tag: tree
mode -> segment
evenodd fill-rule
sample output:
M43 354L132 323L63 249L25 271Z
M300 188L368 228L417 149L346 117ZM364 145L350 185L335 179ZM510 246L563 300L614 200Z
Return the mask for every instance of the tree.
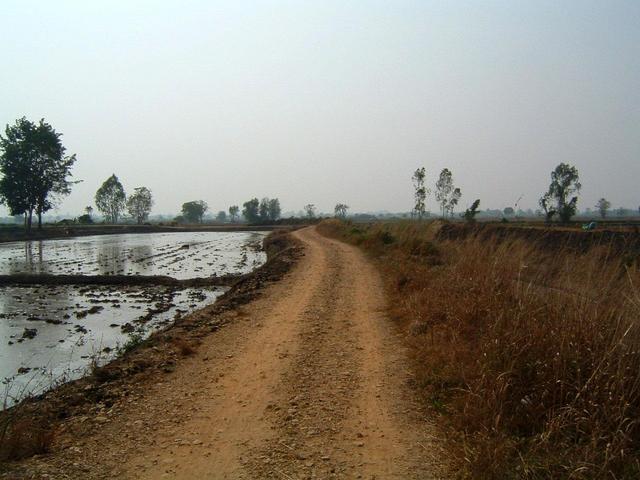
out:
M469 223L471 223L475 222L475 216L479 213L478 209L480 204L480 199L476 199L478 200L475 200L470 208L466 209L465 213L462 215L465 220Z
M260 222L264 223L268 222L269 218L269 198L264 197L261 201L260 199L259 208L259 214L258 212Z
M600 198L595 206L596 209L598 210L600 214L603 219L606 217L607 213L611 206L610 202L604 198Z
M514 215L515 213L514 208L510 207L505 207L503 210L503 215L506 217L510 217Z
M274 221L278 220L280 218L281 214L281 210L280 203L278 198L273 198L275 199L270 199L268 203L268 214L269 220Z
M11 215L24 215L27 229L31 228L33 212L35 211L38 217L38 228L42 228L42 214L54 207L55 197L70 194L71 187L75 182L70 181L72 167L76 160L75 155L65 156L66 148L61 144L60 135L42 119L37 125L23 117L17 120L13 126L6 125L5 137L0 136L0 147L2 151L0 158L0 172L3 176L0 180L0 200L9 207Z
M414 197L415 203L413 212L418 219L422 219L425 214L426 197L430 192L425 186L425 168L421 167L415 171L412 177L414 188Z
M147 187L139 187L134 189L134 192L127 201L127 209L129 214L134 218L135 218L138 224L142 224L148 217L154 204L151 192Z
M337 218L345 219L347 215L347 211L350 207L348 205L341 203L337 203L334 209L334 216Z
M102 185L97 191L95 195L95 204L98 209L106 218L111 223L117 223L119 217L124 210L126 203L126 195L123 187L116 175L112 174Z
M307 218L311 219L315 218L316 212L316 208L314 204L308 204L304 206L304 210L306 214Z
M229 213L230 219L232 223L236 223L239 217L239 207L236 205L234 205L229 207Z
M193 201L187 202L182 205L181 212L183 217L186 222L191 223L202 223L203 216L208 209L207 203L202 200Z
M436 194L435 192L436 199L440 206L442 213L442 217L445 218L448 211L451 215L454 209L462 195L460 189L454 187L452 174L450 170L445 167L441 172L438 180L436 183Z
M557 212L555 208L552 205L552 200L549 192L547 192L539 199L539 204L544 212L545 218L545 222L548 223L552 222L553 217Z
M87 216L91 217L93 212L93 207L91 206L86 206L84 210Z
M573 166L561 162L551 173L551 182L548 192L548 196L556 202L556 210L562 222L568 222L577 210L577 205L578 197L573 195L579 193L581 186L577 169Z
M220 210L222 211L219 211L216 217L216 219L217 221L222 223L226 222L226 213L224 210Z
M243 204L242 216L244 216L248 223L255 223L260 220L259 211L259 206L260 202L257 198L253 198Z

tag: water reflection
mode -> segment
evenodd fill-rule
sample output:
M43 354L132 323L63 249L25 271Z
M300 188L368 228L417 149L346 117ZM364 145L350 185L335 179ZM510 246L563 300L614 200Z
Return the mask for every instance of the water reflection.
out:
M132 234L86 237L74 239L52 240L0 244L0 274L31 273L102 275L122 274L153 275L166 275L182 279L202 276L246 273L265 261L265 254L257 249L266 233L260 232L202 232L188 233L181 232L158 234Z

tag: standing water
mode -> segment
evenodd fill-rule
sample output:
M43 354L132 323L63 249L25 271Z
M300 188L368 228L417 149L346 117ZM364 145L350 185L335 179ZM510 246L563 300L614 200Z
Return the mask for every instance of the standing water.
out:
M29 395L37 394L57 384L83 376L92 363L107 363L133 338L142 338L170 323L176 318L210 304L227 289L219 287L184 288L162 286L24 285L0 286L0 377L5 385L4 404L8 406ZM260 249L265 232L178 232L180 233L126 234L0 244L0 274L7 275L20 273L66 275L164 275L179 279L248 273L264 263L266 256Z

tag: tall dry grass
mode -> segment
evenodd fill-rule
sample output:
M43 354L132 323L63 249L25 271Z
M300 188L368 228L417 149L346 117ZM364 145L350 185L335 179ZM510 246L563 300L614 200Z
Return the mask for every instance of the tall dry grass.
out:
M428 404L441 413L464 476L472 478L640 478L640 331L637 317L640 310L640 275L636 265L602 245L580 255L566 247L540 246L521 238L481 239L473 235L459 240L438 240L438 224L410 222L361 226L329 221L318 227L325 233L361 245L380 261L390 293L390 314L405 328L415 361L416 382Z

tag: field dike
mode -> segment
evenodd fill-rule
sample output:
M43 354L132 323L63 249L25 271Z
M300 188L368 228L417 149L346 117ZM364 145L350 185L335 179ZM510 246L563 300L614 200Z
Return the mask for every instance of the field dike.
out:
M178 320L168 327L153 334L144 340L133 337L123 348L123 355L106 365L93 368L91 375L62 385L36 397L28 398L17 405L0 413L0 462L0 473L10 471L12 461L48 452L60 424L70 418L93 418L99 423L98 408L109 408L115 401L128 396L143 388L145 384L173 370L180 359L194 353L202 338L213 333L236 318L235 310L260 295L263 288L267 283L278 281L295 263L301 254L303 248L285 229L273 232L265 238L263 246L267 254L267 262L252 273L238 277L220 277L214 280L216 285L230 285L230 289L213 304ZM122 279L90 279L85 281L129 282L154 281L158 278L146 280L130 276ZM197 278L187 286L199 286ZM63 282L78 283L64 277ZM24 282L35 279L25 277Z
M477 479L548 479L640 478L640 282L638 238L633 232L584 232L561 228L532 228L495 225L469 225L439 221L354 224L330 220L317 227L325 234L361 246L377 263L384 277L390 307L387 314L396 322L412 352L415 387L438 420L444 438L449 438L449 450L456 459L459 477Z

